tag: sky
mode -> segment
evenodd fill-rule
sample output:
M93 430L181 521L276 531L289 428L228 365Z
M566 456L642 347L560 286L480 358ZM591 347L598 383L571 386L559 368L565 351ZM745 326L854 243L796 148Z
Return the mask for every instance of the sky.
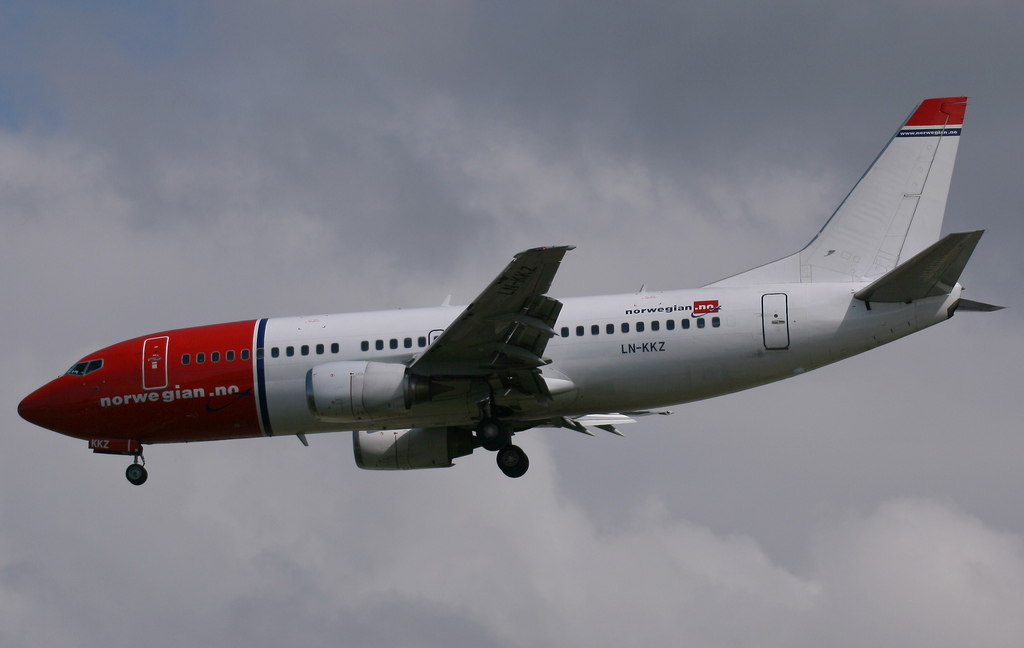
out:
M1024 646L1024 437L1016 407L1024 377L1020 239L1024 238L1021 109L1024 104L1024 4L998 1L774 2L322 2L155 2L12 0L0 10L0 343L0 646L123 646L493 646L917 647ZM788 381L691 405L592 439L567 430L535 430L516 436L532 462L526 477L510 481L480 452L447 470L373 473L355 467L349 434L248 440L148 448L146 486L127 484L124 457L92 456L85 443L37 428L17 417L17 402L88 352L127 338L177 327L262 317L466 303L522 248L572 244L551 291L557 297L699 286L796 251L810 240L905 117L924 97L970 96L943 232L987 230L962 278L969 298L1008 306L996 314L967 313L904 340Z

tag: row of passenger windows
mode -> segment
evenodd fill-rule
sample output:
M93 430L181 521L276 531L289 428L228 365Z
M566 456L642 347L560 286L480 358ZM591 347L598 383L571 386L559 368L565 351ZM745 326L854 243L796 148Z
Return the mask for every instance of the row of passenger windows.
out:
M327 353L328 348L323 342L315 345L287 346L283 348L284 357L294 357L297 353L302 356L307 356L313 353L320 355ZM387 343L390 349L398 349L400 344L406 349L413 348L414 339L406 338L400 342L398 339L392 339ZM277 358L282 355L282 347L270 347L270 357ZM340 350L340 345L337 341L329 345L330 354L338 354ZM195 361L198 365L206 362L207 356L203 353L196 353ZM209 356L209 360L215 363L221 361L221 354L213 351ZM234 351L227 351L224 355L224 361L234 361L236 356ZM417 345L422 348L427 346L427 340L426 336L420 336L416 341ZM385 346L385 340L376 340L375 345L376 350L383 350ZM183 354L182 359L183 366L191 363L191 354ZM250 356L248 349L241 351L241 360L248 360ZM368 351L370 347L369 341L362 341L361 346L362 351ZM262 348L258 357L262 358Z
M605 334L614 334L617 326L611 322L603 326ZM589 327L591 336L601 334L602 329L601 325L594 324ZM578 324L575 328L575 335L581 337L586 334L587 327ZM671 331L676 329L676 320L666 320L664 324L665 330ZM635 323L635 331L642 334L646 329L646 322L639 321ZM649 323L651 332L661 330L661 321L655 320ZM691 325L691 319L681 319L678 326L684 330L689 329ZM696 326L700 330L707 326L707 320L703 318L695 318ZM711 328L717 328L721 326L721 319L717 315L711 318ZM631 328L630 323L624 322L619 325L620 333L629 333ZM570 336L570 327L563 326L560 331L561 337L566 338Z
M392 350L399 350L400 341L396 338L392 338L387 343L387 347ZM401 341L402 348L409 349L413 348L413 338L407 337ZM425 348L427 345L427 338L424 336L419 336L416 340L416 345L420 348ZM381 351L385 349L385 341L381 339L377 339L373 345L376 350ZM364 339L360 346L361 350L365 352L370 350L370 342Z
M223 360L230 363L236 360L236 352L233 350L229 350L223 353ZM219 363L222 358L221 352L216 351L209 353L209 361L213 363ZM195 364L204 364L207 360L207 355L203 352L199 352L195 354ZM246 361L250 359L250 349L244 349L237 355L242 361ZM189 365L192 361L192 355L187 353L182 355L181 361L182 365Z
M382 351L386 348L393 350L414 348L414 338L407 337L402 340L394 337L387 341L379 339L374 342L373 347L378 351ZM427 337L419 336L415 341L417 347L424 349L427 345ZM651 331L661 331L662 321L654 320L649 323ZM647 323L640 321L635 323L635 332L642 333L647 329ZM666 320L663 327L669 331L676 330L676 320ZM605 334L615 334L617 325L609 323L604 325ZM594 324L589 326L591 335L600 335L602 329L601 325ZM575 328L576 336L583 337L586 333L587 327L578 324ZM681 319L678 325L683 330L689 329L691 325L691 319ZM707 320L703 318L695 318L696 327L703 330L707 325ZM624 322L618 326L621 333L629 333L631 329L630 323ZM721 326L721 319L717 316L710 318L712 328L717 328ZM363 340L360 345L361 351L366 352L372 347L369 340ZM561 337L566 338L570 336L570 327L563 326L560 331ZM295 355L293 347L287 347L287 356ZM308 355L309 350L308 346L303 346L302 355ZM322 345L317 345L317 353L322 353ZM272 350L272 357L277 357L277 348ZM336 353L336 343L332 347L332 353Z
M403 339L393 338L388 340L378 339L373 342L373 347L376 351L406 349L411 349L415 346L419 348L425 348L428 342L427 336L420 336L415 339L409 336ZM318 356L327 352L324 344L318 344L313 347L309 345L301 345L298 349L299 355L306 356L315 351ZM296 346L286 346L284 350L285 357L292 357L296 355ZM590 326L590 335L600 335L602 326L595 324ZM667 320L664 324L666 330L672 331L676 328L676 320ZM371 348L371 341L363 340L360 344L361 351L368 352ZM659 331L662 325L660 321L650 321L650 331ZM645 322L635 322L635 332L643 332L647 329ZM605 334L613 334L616 330L615 324L610 323L605 325ZM691 319L682 319L679 323L680 328L687 329L691 327ZM630 333L630 323L623 322L619 326L621 333ZM711 327L716 328L720 327L722 321L716 316L711 318ZM280 357L281 351L280 347L271 347L271 357L275 358ZM581 325L576 327L576 336L584 336L587 328ZM335 354L340 352L339 344L335 342L330 345L330 353ZM697 328L705 328L707 321L703 318L695 319ZM561 337L570 337L570 327L561 327Z
M377 339L373 345L378 352L386 349L396 350L400 348L411 349L415 345L420 348L427 347L427 336L420 336L414 340L411 336L400 340L394 337L389 340ZM324 343L313 345L302 345L297 348L300 356L309 356L313 351L317 355L323 355L328 351ZM93 372L99 366L92 368L77 365L68 372ZM204 364L208 358L204 352L195 353L195 364ZM296 346L286 346L283 353L287 357L294 357L296 353ZM605 334L614 334L617 326L611 322L603 326ZM209 354L209 362L216 363L221 361L221 353L216 351ZM665 320L664 327L668 332L676 329L676 320ZM231 350L224 352L224 361L231 362L236 358L235 351ZM591 335L600 335L602 329L601 325L594 324L589 327ZM690 329L691 319L681 319L678 326L683 330ZM661 321L655 320L649 323L651 332L661 330ZM630 333L631 323L623 322L618 327L621 333ZM575 335L581 337L586 334L586 326L579 325L575 327ZM635 331L641 333L647 329L644 321L635 322ZM330 344L330 354L340 353L340 344L335 342ZM281 356L281 347L272 347L270 355L275 359ZM370 341L364 339L359 346L364 353L370 350ZM706 328L707 322L705 318L696 318L696 328ZM716 329L722 324L720 318L716 316L711 318L711 326ZM249 360L250 354L248 349L244 349L239 353L242 361ZM570 336L570 328L564 326L560 329L561 337L566 338ZM183 354L182 365L189 365L192 359L190 354ZM83 375L83 373L76 373L72 375Z
M301 345L299 348L300 355L305 356L309 355L311 351L310 345ZM322 356L326 351L325 344L315 344L315 353ZM288 346L284 348L286 357L294 357L296 350L294 346ZM340 344L336 342L330 345L330 353L335 354L340 352ZM276 358L280 356L281 351L279 347L271 347L271 357Z
M95 371L102 367L103 359L79 362L67 371L67 375L82 376ZM379 351L385 350L385 343L389 349L396 350L400 347L407 349L413 348L414 340L410 336L400 340L392 337L386 344L382 338L374 341L374 348ZM221 351L214 351L209 353L209 362L218 364L222 359ZM237 354L233 349L223 353L223 360L227 362L234 362ZM208 360L205 352L197 352L194 359L196 364L203 364ZM242 349L237 357L244 362L250 359L250 349ZM419 336L415 341L417 347L424 349L427 345L427 337ZM326 353L326 346L321 343L312 348L318 356ZM601 326L593 323L590 327L590 335L601 335ZM181 356L181 365L188 365L192 363L192 355L187 353ZM296 350L294 346L285 346L284 351L286 357L294 357ZM586 334L586 327L578 324L575 328L575 335L581 337ZM650 331L657 331L661 330L661 321L655 320L650 322ZM306 357L311 351L310 345L300 345L299 354ZM604 326L605 334L614 334L616 330L615 324L609 323ZM630 323L624 322L619 325L620 333L630 333ZM690 329L691 319L683 319L678 323L681 329ZM665 329L671 331L676 329L676 320L666 320ZM645 322L640 321L635 323L636 333L644 332L646 327ZM337 355L340 351L340 345L336 342L330 345L330 353ZM364 339L360 345L362 352L370 351L370 342ZM721 324L720 317L711 317L711 327L718 328ZM706 328L706 320L701 317L696 320L696 328ZM563 326L560 331L562 338L570 337L570 328ZM280 357L280 347L271 347L271 357L275 358Z

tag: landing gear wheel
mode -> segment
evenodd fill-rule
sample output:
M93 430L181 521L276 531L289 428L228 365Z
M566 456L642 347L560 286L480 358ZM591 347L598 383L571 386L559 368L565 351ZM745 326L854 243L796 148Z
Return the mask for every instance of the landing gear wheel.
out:
M517 478L523 476L527 471L529 467L529 460L525 452L517 446L509 444L499 450L497 454L497 463L499 467L505 475L511 478Z
M498 420L492 418L488 418L481 421L477 428L476 433L481 445L485 450L492 451L498 451L509 444L511 436L509 432Z
M126 477L128 481L134 485L141 485L147 481L148 473L144 466L137 463L132 463L126 470Z

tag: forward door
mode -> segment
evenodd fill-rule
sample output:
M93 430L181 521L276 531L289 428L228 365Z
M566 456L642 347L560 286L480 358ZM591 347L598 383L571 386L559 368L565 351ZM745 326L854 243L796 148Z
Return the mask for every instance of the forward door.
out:
M142 359L143 365L143 388L147 390L166 388L168 384L167 373L167 364L168 336L145 339Z

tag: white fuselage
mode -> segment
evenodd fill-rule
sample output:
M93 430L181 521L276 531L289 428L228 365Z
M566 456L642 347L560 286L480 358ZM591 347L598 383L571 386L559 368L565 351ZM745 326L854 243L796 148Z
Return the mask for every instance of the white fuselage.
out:
M495 395L515 405L519 420L542 420L600 412L626 412L664 407L734 392L793 376L862 352L946 320L961 291L958 284L951 294L904 304L866 304L853 296L863 283L787 284L738 288L724 287L566 299L544 355L552 361L543 370L546 379L569 380L574 388L558 393L548 402L515 394ZM412 427L471 426L481 418L473 399L463 397L416 405L405 415L387 419L346 423L320 421L310 412L306 396L306 375L313 366L345 360L409 364L463 311L461 306L267 319L264 343L264 365L269 428L262 432L275 435L363 429L395 429Z

